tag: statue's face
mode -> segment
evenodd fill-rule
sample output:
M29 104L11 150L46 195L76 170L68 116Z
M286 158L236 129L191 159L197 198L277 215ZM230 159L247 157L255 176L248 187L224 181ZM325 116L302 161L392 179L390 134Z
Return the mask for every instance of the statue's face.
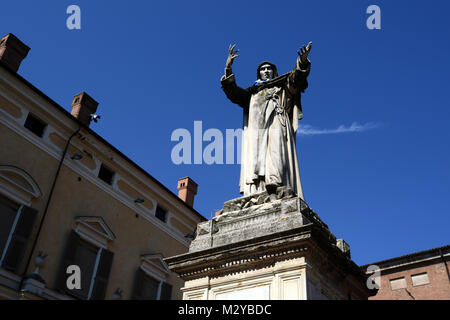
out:
M261 66L260 71L259 70L260 74L261 80L265 81L266 80L272 79L273 77L274 72L271 66L272 65L267 64L263 64L265 65Z

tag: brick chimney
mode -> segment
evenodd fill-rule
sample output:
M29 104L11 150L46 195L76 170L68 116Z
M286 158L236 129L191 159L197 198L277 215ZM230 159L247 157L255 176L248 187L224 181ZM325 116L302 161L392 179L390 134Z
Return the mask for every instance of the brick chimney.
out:
M178 184L177 188L179 192L178 194L179 198L183 200L185 202L192 207L193 207L195 195L197 194L198 185L190 178L189 177L185 177L178 180Z
M17 72L22 61L27 55L30 49L30 48L20 41L17 37L10 33L0 39L0 61L8 68L14 72Z
M89 127L91 120L91 114L95 114L99 103L97 102L86 93L84 92L74 96L72 104L72 110L71 114L85 125Z

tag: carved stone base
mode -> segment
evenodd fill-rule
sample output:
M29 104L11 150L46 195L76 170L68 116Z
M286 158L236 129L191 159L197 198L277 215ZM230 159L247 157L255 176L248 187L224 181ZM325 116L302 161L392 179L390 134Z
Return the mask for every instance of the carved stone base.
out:
M342 240L337 240L328 228L303 200L296 197L289 189L277 190L277 200L266 203L264 193L248 197L235 199L225 203L222 213L211 220L198 225L196 238L192 241L189 253L165 259L171 270L177 273L184 280L183 299L188 300L202 299L209 300L244 299L367 299L370 292L365 286L366 276L350 258L349 246Z

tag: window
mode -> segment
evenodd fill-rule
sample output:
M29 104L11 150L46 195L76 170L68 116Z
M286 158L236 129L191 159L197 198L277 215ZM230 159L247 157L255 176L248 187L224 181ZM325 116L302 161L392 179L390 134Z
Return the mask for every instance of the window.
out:
M141 264L136 273L135 282L133 292L132 299L137 300L170 300L172 293L172 286L165 281L170 276L170 271L161 254L148 254L141 256Z
M164 281L160 281L148 275L140 268L139 268L137 272L135 283L134 292L132 299L135 300L170 300L172 292L172 286Z
M46 128L47 124L37 118L31 114L28 114L28 115L24 124L24 127L28 129L38 136L41 137L43 136L45 128Z
M1 267L11 271L16 272L23 258L28 241L34 226L35 219L37 215L37 211L29 207L17 203L7 198L0 195L0 265Z
M392 279L390 281L391 290L397 290L402 289L407 287L405 278L403 277L400 278Z
M155 213L156 218L160 219L161 221L166 222L167 218L167 211L158 205L157 206Z
M6 198L0 197L0 212L1 216L0 229L0 256L3 256L3 251L7 242L9 235L18 211L20 206L16 203Z
M74 231L72 231L68 243L59 276L58 286L60 291L78 298L86 300L101 300L105 298L106 290L113 259L113 253L102 247L98 247L83 239ZM67 279L70 275L66 273L67 269L71 265L79 266L81 273L81 289L69 289L66 284Z
M110 185L112 185L113 182L114 172L106 167L102 164L99 171L98 177L102 180Z
M99 249L92 245L87 242L80 240L77 247L75 249L73 262L80 267L82 277L81 278L81 289L77 293L78 296L86 298L89 297L89 292L91 285L92 277L96 262Z
M424 273L416 274L411 276L413 286L417 286L429 284L430 283L428 275L425 271Z
M142 273L140 286L141 284L140 293L140 299L143 300L158 300L159 281L156 280L146 275L145 274L144 272L140 270L139 273Z

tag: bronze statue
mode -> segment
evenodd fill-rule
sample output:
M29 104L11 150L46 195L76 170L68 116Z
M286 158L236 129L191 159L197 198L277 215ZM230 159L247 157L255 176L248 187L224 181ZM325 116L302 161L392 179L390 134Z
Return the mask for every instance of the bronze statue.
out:
M232 64L237 57L239 50L235 50L236 45L230 45L228 57L226 63L225 74L221 79L222 88L229 100L243 108L243 127L241 161L240 192L245 196L265 191L272 197L278 186L286 186L291 188L299 197L303 199L296 148L296 134L298 127L298 120L302 118L301 94L308 86L307 78L309 74L311 64L308 58L312 44L311 42L306 46L302 47L298 53L296 65L292 71L283 75L279 76L275 65L266 61L260 64L257 69L257 79L254 85L246 89L238 88L232 69Z

